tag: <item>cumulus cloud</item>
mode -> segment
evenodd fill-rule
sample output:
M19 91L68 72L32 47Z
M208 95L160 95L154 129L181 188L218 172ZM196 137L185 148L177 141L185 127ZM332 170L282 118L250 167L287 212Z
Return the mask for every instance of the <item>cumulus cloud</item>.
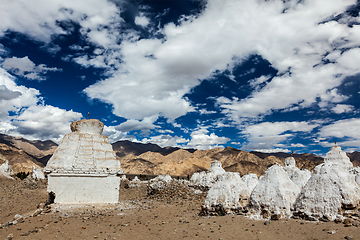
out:
M27 138L36 139L50 139L59 142L65 133L70 133L70 123L75 120L82 118L82 114L75 112L71 110L69 111L48 105L34 105L36 106L31 106L22 111L19 116L15 117L12 123L12 125L16 127L16 133L27 136Z
M256 118L260 115L269 114L274 110L290 108L294 103L304 107L310 106L320 97L326 98L327 92L339 85L346 75L355 74L359 69L346 67L340 62L345 62L356 54L356 50L333 57L334 64L323 64L322 59L330 53L348 42L343 39L350 39L359 43L360 41L352 37L355 33L344 23L333 21L323 21L327 18L341 13L355 1L341 2L326 4L321 0L296 2L265 1L228 1L209 0L204 10L197 17L189 16L181 21L179 25L170 23L161 30L165 36L164 40L158 39L145 39L137 40L133 38L123 41L119 47L123 62L120 68L112 77L103 80L83 90L89 97L99 99L114 106L114 114L127 118L142 118L158 114L174 119L194 110L183 96L202 79L211 77L215 70L224 71L255 53L260 55L271 63L279 72L269 83L266 76L254 80L249 83L256 90L246 99L220 97L216 100L225 114L236 122L243 118ZM90 59L83 59L82 64L93 64ZM263 88L255 88L260 84L266 84ZM134 100L131 96L137 96Z
M183 144L188 142L190 141L182 137L177 136L165 135L157 135L159 136L154 136L149 138L145 138L140 141L145 144L147 143L151 143L159 145L161 147L165 147L169 146L176 147L181 147L182 145Z
M123 132L127 132L135 130L139 130L147 132L148 131L156 128L160 128L152 123L157 119L153 117L145 117L142 121L131 119L115 127L115 129L119 130Z
M223 147L222 144L226 144L230 139L226 137L220 137L213 133L208 134L209 132L207 129L203 128L200 129L195 131L191 133L191 137L190 141L186 146L189 148L193 148L201 150L211 149L212 148L219 147Z
M328 125L322 127L319 132L319 142L321 145L329 147L333 145L333 143L329 142L329 138L335 138L339 145L344 146L350 147L354 147L358 148L360 144L360 138L359 134L360 128L360 118L352 118L350 119L336 121Z
M7 58L3 61L2 66L5 69L19 76L26 78L30 80L43 80L47 79L43 76L45 74L49 71L60 71L62 70L55 67L51 68L50 68L45 65L46 64L41 64L37 65L34 63L26 56L27 57L19 58L15 57L9 58Z
M29 139L37 139L46 140L50 139L55 141L59 141L63 134L70 131L70 121L77 120L82 117L81 113L78 113L71 110L70 111L47 105L45 105L39 91L33 88L29 88L16 84L14 77L1 68L0 69L0 130L2 133L17 136L22 136Z
M140 26L145 27L149 25L150 21L150 19L145 16L142 13L140 16L136 16L135 19L135 24Z
M98 44L105 44L111 42L116 37L117 33L113 31L116 28L123 22L119 15L120 11L113 1L101 0L92 0L86 1L86 5L82 2L69 0L58 0L48 1L44 0L26 1L21 0L17 1L3 1L0 7L0 14L2 17L0 24L0 36L2 36L9 30L23 33L39 41L43 42L50 43L53 35L64 34L69 34L71 32L66 32L59 24L59 22L66 21L73 21L79 23L83 30L83 34L87 37L89 41Z
M331 137L339 138L340 139L346 137L351 137L349 138L360 140L359 134L360 128L360 119L358 118L350 118L352 119L348 119L336 121L331 124L325 126L321 128L318 135L324 139Z
M21 92L17 91L12 91L8 89L5 85L0 85L0 101L3 100L11 100L19 97L23 94Z
M348 97L338 92L337 88L346 77L360 72L358 64L360 39L359 25L348 26L348 21L359 21L349 16L338 21L330 20L334 16L340 16L355 0L329 2L325 0L299 1L208 0L204 9L197 15L183 16L176 24L170 23L157 30L163 34L164 38L142 38L137 32L130 30L122 33L119 29L123 21L120 16L120 10L113 1L99 0L89 0L85 5L76 1L64 0L47 1L43 0L30 1L5 1L0 7L0 13L3 19L0 23L0 37L10 30L23 33L37 40L48 43L54 34L69 34L58 23L62 21L74 21L79 25L83 40L105 51L96 50L90 55L83 51L85 47L74 45L71 49L81 53L65 57L85 67L106 68L107 74L96 83L83 90L90 99L98 99L113 106L113 114L129 119L115 128L120 132L155 129L154 121L160 116L173 120L197 109L183 96L203 80L212 78L215 72L231 71L251 55L256 54L269 62L278 72L271 80L267 75L251 80L247 83L255 90L247 97L242 99L235 97L218 97L216 101L223 114L238 125L248 119L257 120L262 116L277 110L293 111L318 103L321 108L331 108L334 113L349 112L350 108L343 103ZM271 149L272 144L280 143L292 137L294 132L311 131L317 124L301 122L284 122L266 123L245 126L243 132L247 137L249 149ZM188 145L203 148L226 143L229 139L201 130L192 133ZM19 91L21 96L11 99L12 103L0 112L6 112L10 109L19 110L27 96L37 103L39 93L31 88L20 90L20 86L10 87L4 84L11 91ZM38 72L26 70L34 67L29 59L21 59L22 63L15 67L7 66L20 74L35 79ZM147 27L149 19L140 14L135 20L136 25ZM204 110L199 111L204 114L211 113ZM33 103L26 103L30 106L37 105ZM4 68L10 62L5 62Z
M337 104L336 106L331 109L334 113L339 114L343 113L350 112L354 111L354 106L350 105L342 104Z
M287 140L293 137L295 133L302 132L309 132L319 125L315 123L309 123L304 121L300 122L265 122L257 124L246 126L242 132L246 137L248 143L241 148L248 150L262 150L267 149L272 152L273 146L278 145L280 142L285 144L281 146L291 145L286 143L286 139ZM283 151L288 151L288 148ZM277 152L280 149L276 149Z

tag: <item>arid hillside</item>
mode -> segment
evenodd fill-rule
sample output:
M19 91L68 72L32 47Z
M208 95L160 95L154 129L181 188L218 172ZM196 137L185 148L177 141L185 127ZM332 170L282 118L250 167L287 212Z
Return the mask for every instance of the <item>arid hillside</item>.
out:
M15 174L19 172L29 172L31 171L33 166L37 168L42 167L44 167L44 165L21 150L14 147L12 147L2 143L0 143L0 165L4 163L7 159L8 160Z
M195 172L207 170L213 160L219 160L226 171L231 171L238 172L242 175L249 173L254 173L259 176L263 174L267 168L275 163L283 164L285 158L292 155L288 153L274 153L248 152L229 147L224 149L218 148L207 150L183 149L171 147L167 147L163 148L155 144L148 144L136 143L128 141L119 141L112 144L114 150L126 174L137 174L150 175L169 174L175 176L190 176ZM16 173L20 171L30 171L33 165L35 166L44 167L58 145L51 141L31 141L20 137L16 137L0 134L0 164L8 160ZM319 164L323 163L323 158L310 153L293 154L298 168L305 168L311 171ZM360 165L360 152L354 152L348 154L355 167Z

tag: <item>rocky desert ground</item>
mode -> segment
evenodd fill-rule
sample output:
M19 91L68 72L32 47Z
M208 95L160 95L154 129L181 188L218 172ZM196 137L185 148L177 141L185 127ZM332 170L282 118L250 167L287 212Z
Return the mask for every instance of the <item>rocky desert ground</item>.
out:
M296 239L360 239L360 230L356 221L351 224L328 222L314 222L292 219L271 221L253 220L243 215L207 216L200 216L199 213L205 198L205 194L193 194L185 189L176 189L149 195L146 184L140 183L128 188L121 186L120 191L119 203L114 205L90 205L84 206L51 204L49 209L44 208L43 212L37 210L40 203L45 203L48 197L46 190L46 182L42 181L37 182L17 179L0 178L0 199L1 203L0 212L0 239L149 239ZM18 219L14 222L16 214Z

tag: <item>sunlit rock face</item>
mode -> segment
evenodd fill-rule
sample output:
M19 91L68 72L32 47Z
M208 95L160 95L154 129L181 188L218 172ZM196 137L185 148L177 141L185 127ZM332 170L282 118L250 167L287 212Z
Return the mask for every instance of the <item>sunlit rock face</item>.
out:
M334 220L344 212L342 211L354 209L359 205L360 197L360 190L359 186L356 182L356 176L351 171L353 166L345 152L343 152L339 146L333 146L326 155L324 163L319 165L315 168L311 177L300 193L294 205L294 215L313 220L321 219L328 220Z
M8 160L7 160L1 165L0 166L0 176L2 176L7 178L14 179L10 176L14 174L13 170L10 165Z
M210 169L208 171L204 171L199 173L198 172L193 174L190 180L190 184L194 186L196 186L209 189L210 188L214 185L217 180L217 177L222 174L226 172L225 171L222 167L221 163L219 161L215 160L213 161L212 161L210 165Z
M113 203L118 202L120 179L118 175L124 173L120 165L120 161L116 160L116 156L109 141L108 137L101 135L104 125L99 120L93 119L81 120L71 123L71 133L65 135L45 168L45 172L49 175L48 192L55 192L55 203Z
M289 217L291 214L291 208L297 197L300 191L300 189L288 176L283 167L278 164L275 164L266 171L264 175L259 178L259 182L251 194L249 201L250 211L250 215L254 218L262 218L266 219L270 218L275 219L279 219Z

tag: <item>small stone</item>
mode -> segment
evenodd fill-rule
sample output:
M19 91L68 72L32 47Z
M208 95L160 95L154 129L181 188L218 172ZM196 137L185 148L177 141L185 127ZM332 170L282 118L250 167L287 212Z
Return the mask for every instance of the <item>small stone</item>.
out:
M343 237L347 240L349 240L353 239L353 237L349 235L350 236L347 236Z
M266 221L265 220L264 225L269 225L270 223L270 221Z
M11 233L7 236L6 240L12 240L13 238L13 234Z
M344 226L347 227L351 227L352 225L353 220L349 218L346 218L343 223L344 223Z

